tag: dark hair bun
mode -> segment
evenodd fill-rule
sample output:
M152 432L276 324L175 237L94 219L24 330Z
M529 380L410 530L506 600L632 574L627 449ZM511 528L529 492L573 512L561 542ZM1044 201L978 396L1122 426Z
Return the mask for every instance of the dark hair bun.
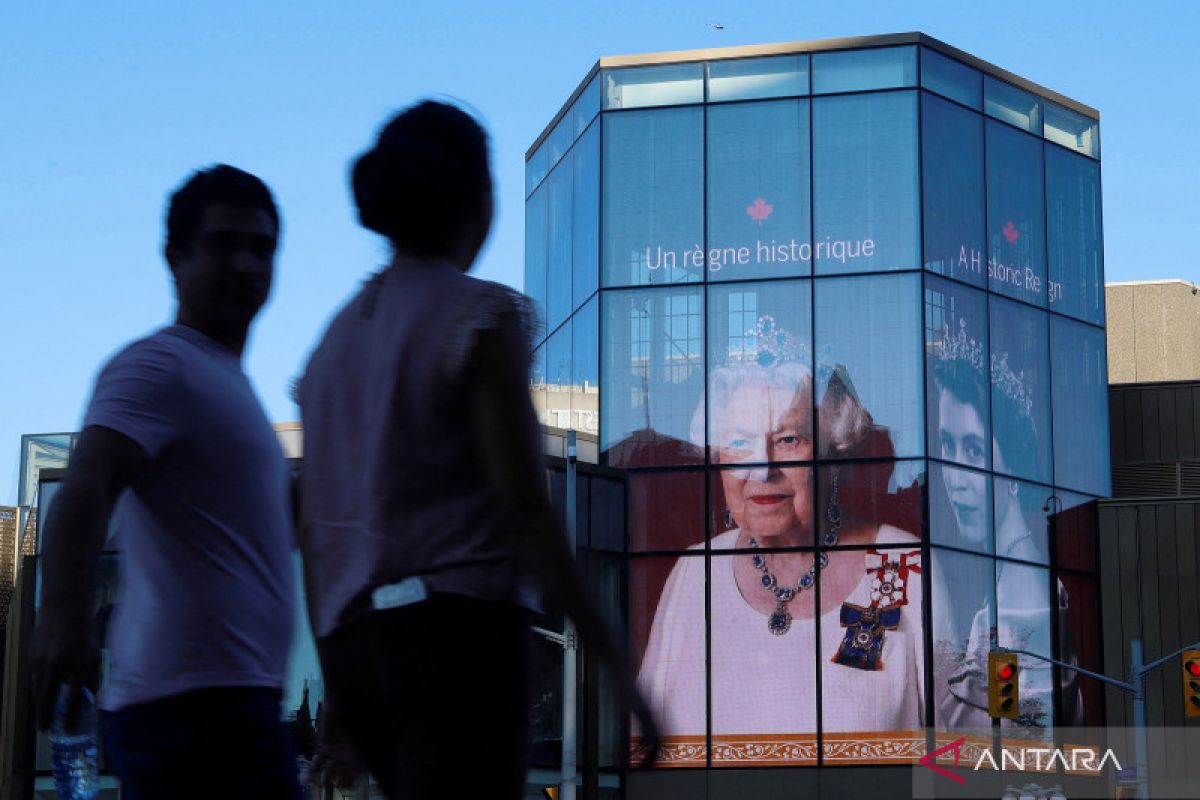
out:
M491 192L486 133L472 117L454 106L426 100L400 113L383 128L373 148L360 156L351 169L351 182L361 224L370 230L378 232L409 251L431 254L446 253L464 224L480 219Z

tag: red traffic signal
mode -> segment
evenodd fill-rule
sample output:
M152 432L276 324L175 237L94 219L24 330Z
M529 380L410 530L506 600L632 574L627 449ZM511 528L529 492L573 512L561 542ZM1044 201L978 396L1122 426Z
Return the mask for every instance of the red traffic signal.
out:
M1200 648L1183 651L1182 657L1183 675L1184 707L1185 715L1191 717L1200 717Z
M990 716L1017 719L1020 713L1019 690L1019 670L1016 653L989 652L988 665L988 699Z

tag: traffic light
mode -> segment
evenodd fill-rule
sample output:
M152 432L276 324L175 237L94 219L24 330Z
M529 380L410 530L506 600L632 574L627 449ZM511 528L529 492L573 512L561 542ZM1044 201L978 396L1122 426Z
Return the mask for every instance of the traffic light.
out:
M988 699L990 716L1017 719L1019 715L1019 668L1016 653L989 652L988 665Z
M1185 714L1190 717L1200 717L1200 648L1183 651L1182 658Z

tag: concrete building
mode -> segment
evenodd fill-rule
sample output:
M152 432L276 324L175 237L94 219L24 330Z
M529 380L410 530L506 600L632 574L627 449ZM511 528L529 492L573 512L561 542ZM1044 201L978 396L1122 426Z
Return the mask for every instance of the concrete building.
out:
M1200 381L1200 286L1182 279L1108 283L1105 288L1107 312L1109 383L1116 384Z

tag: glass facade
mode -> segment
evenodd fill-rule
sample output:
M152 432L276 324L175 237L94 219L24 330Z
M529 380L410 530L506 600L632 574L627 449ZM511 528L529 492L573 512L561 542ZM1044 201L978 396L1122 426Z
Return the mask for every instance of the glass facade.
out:
M601 463L626 475L625 582L630 640L641 687L664 723L664 766L701 768L910 763L925 753L924 730L991 727L979 677L991 646L1021 647L1094 665L1098 656L1085 614L1096 608L1095 560L1084 520L1109 489L1098 122L925 44L725 58L598 69L602 110L559 155L553 127L527 162L527 289L547 315L535 367L534 396L568 380L567 394L596 404L594 429L574 401L545 424L595 433ZM1097 693L1067 693L1063 677L1030 661L1018 725L1037 735L1099 715Z

